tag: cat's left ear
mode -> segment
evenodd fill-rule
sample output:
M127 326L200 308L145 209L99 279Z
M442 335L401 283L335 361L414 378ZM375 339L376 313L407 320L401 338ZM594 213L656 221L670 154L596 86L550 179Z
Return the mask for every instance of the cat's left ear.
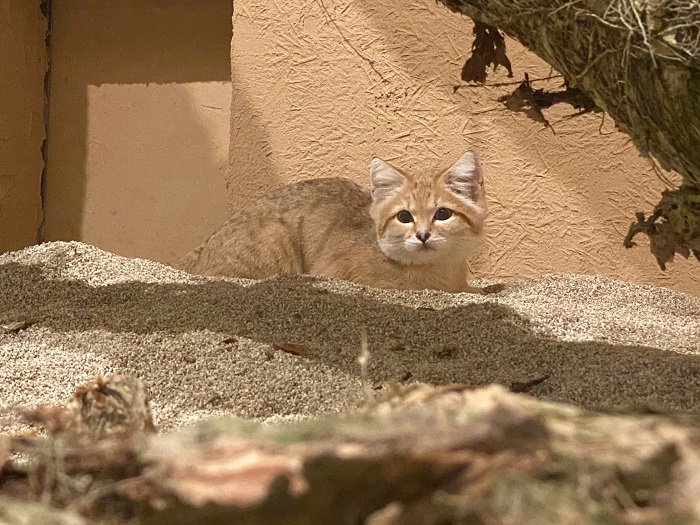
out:
M401 173L400 173L388 163L378 158L373 158L371 162L370 176L371 182L371 189L372 197L375 201L385 199L401 189L405 181Z
M461 156L443 175L445 184L449 190L459 197L474 202L478 199L479 195L483 190L483 173L475 152L469 151Z

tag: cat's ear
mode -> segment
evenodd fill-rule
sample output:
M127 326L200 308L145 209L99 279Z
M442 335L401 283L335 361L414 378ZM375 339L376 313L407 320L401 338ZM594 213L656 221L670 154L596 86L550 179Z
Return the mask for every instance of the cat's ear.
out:
M370 176L372 197L375 201L385 199L401 189L405 181L404 176L390 165L386 162L378 158L373 158L371 162Z
M474 202L483 190L483 173L480 165L475 153L470 150L461 156L443 175L444 182L448 189L458 197Z

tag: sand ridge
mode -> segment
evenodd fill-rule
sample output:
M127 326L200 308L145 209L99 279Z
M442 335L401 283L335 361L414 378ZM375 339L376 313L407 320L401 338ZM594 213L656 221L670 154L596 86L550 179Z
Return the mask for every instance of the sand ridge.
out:
M475 387L497 382L507 385L549 376L530 393L539 397L595 408L611 408L644 405L672 409L700 411L700 298L658 287L640 286L595 276L553 275L509 284L501 292L486 296L429 291L407 292L368 289L345 282L297 276L258 281L196 277L154 262L120 257L78 242L52 242L0 256L0 326L25 318L34 323L20 330L0 329L0 433L23 428L10 407L65 403L75 386L99 375L117 372L137 375L148 383L157 428L165 431L208 416L231 415L266 420L305 417L346 410L362 402L366 393L357 362L361 332L366 329L371 355L368 381L376 390L388 382L464 383ZM293 343L309 348L308 357L293 355L275 348L271 343Z

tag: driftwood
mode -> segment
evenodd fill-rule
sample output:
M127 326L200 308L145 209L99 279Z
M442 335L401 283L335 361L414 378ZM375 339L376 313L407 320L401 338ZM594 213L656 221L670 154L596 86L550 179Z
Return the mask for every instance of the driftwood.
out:
M170 435L154 434L144 387L137 379L117 376L98 380L80 390L68 407L29 411L28 416L51 430L47 436L17 436L0 439L0 524L35 523L65 525L108 523L172 524L176 523L429 525L470 524L698 523L700 513L700 421L691 415L593 413L569 406L541 402L498 386L473 391L460 387L415 386L399 389L353 414L300 423L265 426L232 419L206 421Z
M700 76L700 3L696 0L611 0L440 0L450 8L476 20L474 52L462 72L464 79L484 82L487 65L501 65L512 70L498 28L519 41L561 72L566 82L568 95L582 93L591 99L594 106L608 112L620 129L629 135L642 155L656 157L663 168L676 170L684 179L680 189L666 191L650 216L639 213L624 242L627 247L633 246L635 234L644 233L649 236L652 250L662 268L677 253L685 257L693 254L700 260ZM545 124L544 117L528 107Z

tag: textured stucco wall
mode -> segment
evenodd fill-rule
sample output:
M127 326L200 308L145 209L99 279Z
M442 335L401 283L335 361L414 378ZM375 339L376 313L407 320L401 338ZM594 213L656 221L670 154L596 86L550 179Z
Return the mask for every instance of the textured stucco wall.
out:
M226 206L225 170L228 164L231 87L230 74L231 0L119 0L58 0L53 3L52 75L47 173L45 239L50 240L80 240L121 255L146 258L172 263L225 218Z
M563 272L601 274L640 283L658 284L700 295L700 267L697 261L678 260L665 274L659 270L645 245L628 251L620 245L636 209L650 210L664 186L624 135L615 131L611 122L592 115L573 119L564 118L574 110L564 107L547 113L557 135L522 116L505 111L495 99L509 88L462 89L452 93L472 41L470 21L429 0L324 0L276 2L269 0L236 0L233 26L232 59L233 86L229 180L229 210L249 196L281 184L310 177L344 175L366 184L370 158L376 155L409 169L431 169L447 165L467 148L475 148L484 162L491 213L489 238L472 265L476 275L508 279ZM511 40L507 44L518 80L527 71L532 78L547 76L549 67ZM490 81L509 81L502 72Z
M44 77L47 65L45 41L48 20L41 14L39 1L0 0L0 253L20 249L35 243L42 216L41 205L41 175L43 167L41 148L45 135L43 116L44 112Z

